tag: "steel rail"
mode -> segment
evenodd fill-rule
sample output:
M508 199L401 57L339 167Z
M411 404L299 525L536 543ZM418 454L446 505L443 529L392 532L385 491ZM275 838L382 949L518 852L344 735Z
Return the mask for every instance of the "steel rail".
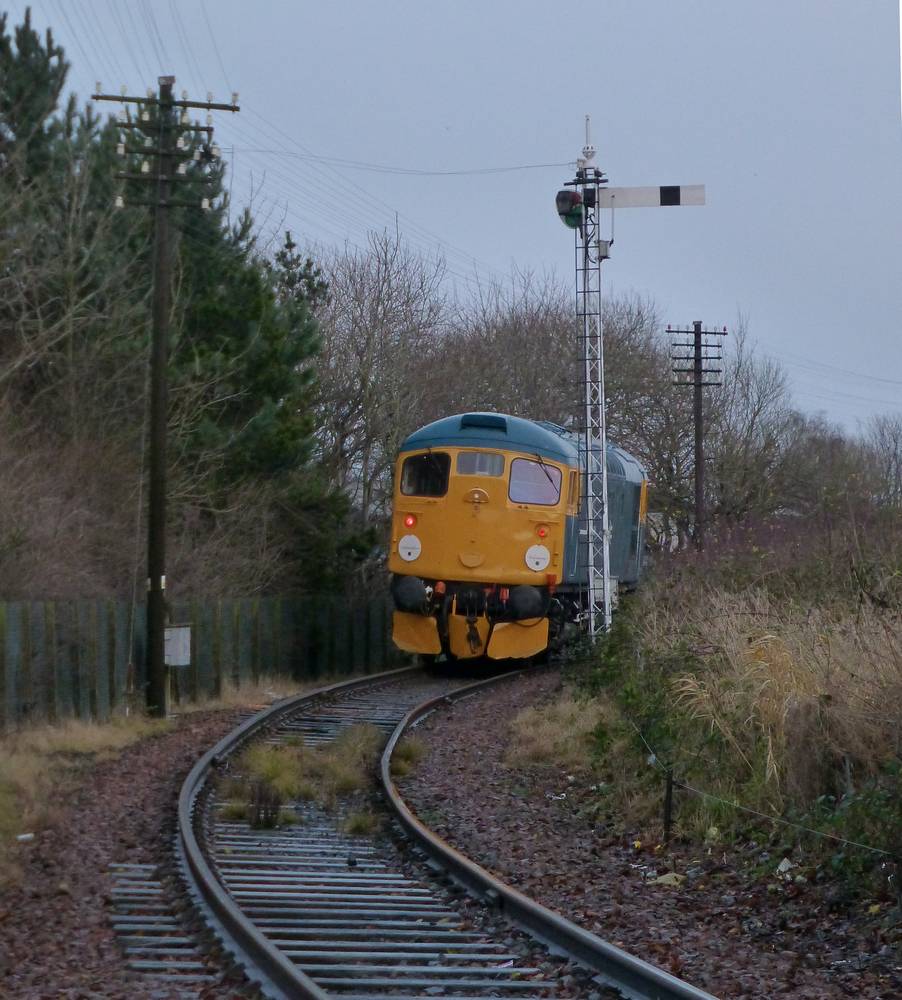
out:
M249 978L265 980L269 994L304 1000L329 1000L329 996L287 956L268 940L244 914L222 885L205 858L194 829L195 806L217 761L233 752L247 740L303 706L307 702L314 702L333 694L371 685L376 682L419 672L419 668L412 667L375 674L331 685L280 701L247 720L221 740L194 765L181 788L178 806L179 849L185 863L185 872L197 897L212 913L226 937L226 946L240 950L234 959L245 968Z
M410 711L394 730L381 757L381 780L388 802L405 830L416 843L457 882L486 904L502 912L507 918L552 949L563 952L581 964L594 970L606 984L617 989L630 1000L718 1000L714 996L681 980L603 940L509 886L458 851L422 823L407 805L397 789L391 775L391 757L399 741L410 727L440 706L460 699L515 675L507 674L472 684L424 702Z

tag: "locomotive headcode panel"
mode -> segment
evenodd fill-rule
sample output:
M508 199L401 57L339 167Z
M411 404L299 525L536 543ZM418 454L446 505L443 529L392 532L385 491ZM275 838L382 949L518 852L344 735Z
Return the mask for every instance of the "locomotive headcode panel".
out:
M397 459L389 566L394 600L393 639L400 649L428 657L444 654L449 660L485 656L495 659L526 658L542 652L580 612L586 560L580 557L579 515L584 484L579 444L564 428L497 413L470 413L444 418L414 432L402 445ZM624 582L636 582L641 563L644 475L640 465L624 452L614 448L608 457L612 485L611 518L618 542L616 572Z

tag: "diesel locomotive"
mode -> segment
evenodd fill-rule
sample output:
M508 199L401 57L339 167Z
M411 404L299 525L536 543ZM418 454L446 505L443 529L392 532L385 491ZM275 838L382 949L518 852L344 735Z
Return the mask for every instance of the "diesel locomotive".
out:
M579 516L586 503L581 441L561 426L498 413L478 412L445 417L417 430L402 443L396 465L389 564L394 605L393 638L397 647L426 659L525 658L540 654L583 614L587 579L585 525ZM611 576L623 587L634 587L641 573L647 501L647 477L641 465L623 450L609 445L607 457Z

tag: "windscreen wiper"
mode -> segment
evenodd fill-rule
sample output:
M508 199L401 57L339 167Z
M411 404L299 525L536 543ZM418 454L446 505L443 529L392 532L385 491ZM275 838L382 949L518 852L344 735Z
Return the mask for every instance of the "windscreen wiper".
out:
M548 468L538 453L536 453L535 458L545 474L549 482L556 491L558 489L558 485L551 476Z

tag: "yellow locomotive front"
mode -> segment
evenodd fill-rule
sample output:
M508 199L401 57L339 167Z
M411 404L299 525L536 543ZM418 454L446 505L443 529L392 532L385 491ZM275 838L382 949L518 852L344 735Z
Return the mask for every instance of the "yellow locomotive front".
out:
M393 619L393 639L400 649L427 657L443 654L452 660L486 656L497 659L530 657L547 648L549 633L548 611L552 595L566 577L565 542L569 519L575 516L579 488L578 457L572 445L539 424L502 414L476 413L446 418L417 431L404 442L397 462L389 566L396 609Z

